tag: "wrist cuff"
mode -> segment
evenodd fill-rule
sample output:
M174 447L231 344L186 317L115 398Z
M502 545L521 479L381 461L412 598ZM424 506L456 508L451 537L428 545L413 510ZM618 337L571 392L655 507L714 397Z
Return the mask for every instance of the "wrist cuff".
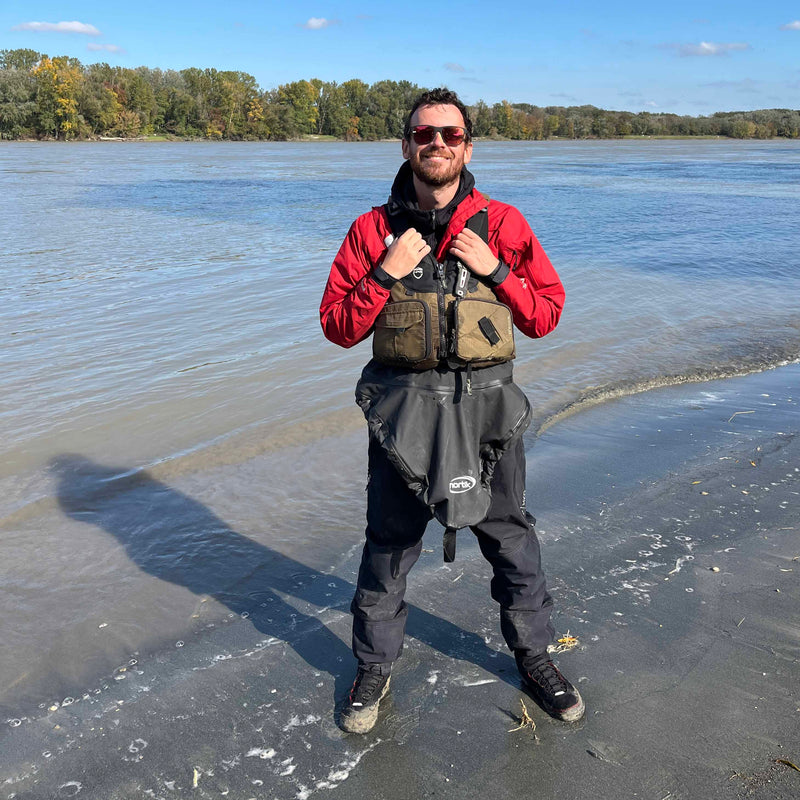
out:
M510 271L510 267L501 260L499 260L498 265L493 272L486 276L485 280L490 287L498 286L504 282Z
M391 290L397 279L387 273L380 265L376 265L373 269L371 276L372 278L378 285L387 290Z

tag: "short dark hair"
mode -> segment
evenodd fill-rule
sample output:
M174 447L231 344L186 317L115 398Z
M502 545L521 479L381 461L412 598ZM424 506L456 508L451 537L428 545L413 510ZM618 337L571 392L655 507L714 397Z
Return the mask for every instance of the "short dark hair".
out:
M424 106L451 105L457 108L463 117L467 143L472 139L472 122L467 109L455 92L443 87L425 91L416 99L409 112L405 122L403 135L406 140L410 140L411 132L411 118L417 109Z

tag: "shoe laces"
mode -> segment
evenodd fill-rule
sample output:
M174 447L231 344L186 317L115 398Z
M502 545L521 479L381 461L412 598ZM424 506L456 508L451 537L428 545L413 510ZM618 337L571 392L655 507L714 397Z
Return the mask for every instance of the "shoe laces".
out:
M548 660L526 669L530 677L555 697L567 693L570 687L566 680L561 674L553 662Z
M354 705L363 705L369 702L373 694L383 686L387 679L387 677L377 672L373 672L363 669L359 669L350 694L351 703Z

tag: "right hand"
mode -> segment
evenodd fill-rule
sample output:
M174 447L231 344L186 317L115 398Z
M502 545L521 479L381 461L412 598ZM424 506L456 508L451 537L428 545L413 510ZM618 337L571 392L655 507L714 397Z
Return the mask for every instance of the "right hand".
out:
M423 239L419 232L413 228L409 228L399 238L395 239L389 247L381 266L388 274L398 280L411 273L421 260L431 252L431 248Z

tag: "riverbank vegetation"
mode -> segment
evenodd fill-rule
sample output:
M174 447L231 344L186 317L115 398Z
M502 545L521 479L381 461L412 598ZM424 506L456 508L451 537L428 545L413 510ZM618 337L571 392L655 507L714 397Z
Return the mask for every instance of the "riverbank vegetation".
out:
M140 67L133 69L110 66L104 63L85 65L73 58L48 56L29 49L0 50L0 139L73 139L154 137L241 140L285 140L329 137L346 140L376 140L401 137L405 111L424 88L406 81L385 80L369 85L357 78L339 83L316 79L300 80L268 90L261 89L253 76L243 72L192 68L176 71ZM480 100L471 108L475 136L526 140L608 138L638 136L719 136L737 138L800 137L800 110L784 109L732 112L695 117L664 113L612 111L590 106L540 106L504 101L489 105Z

